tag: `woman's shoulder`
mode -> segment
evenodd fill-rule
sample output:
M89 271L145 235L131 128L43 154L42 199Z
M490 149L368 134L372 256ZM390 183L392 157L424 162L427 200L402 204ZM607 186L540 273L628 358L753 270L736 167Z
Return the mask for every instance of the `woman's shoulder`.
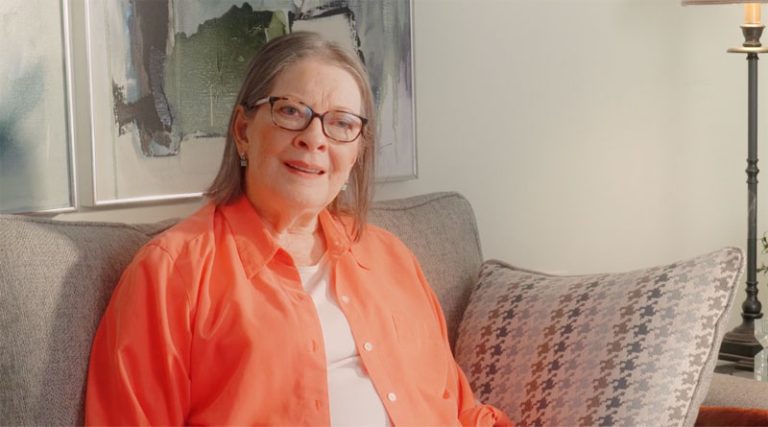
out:
M402 245L400 239L393 233L379 226L368 222L363 225L360 239L353 243L356 245L369 245L373 244ZM352 215L344 214L333 214L332 216L337 224L340 224L346 235L352 240L356 226L355 219Z
M385 255L392 256L399 258L413 258L412 250L396 235L392 232L378 225L368 223L364 225L364 230L361 237L358 241L353 243L353 251L360 255L381 256Z
M216 220L216 208L215 204L209 202L192 214L178 222L153 238L141 249L145 252L162 251L175 258L186 252L188 252L191 246L197 246L207 241L212 241L212 236L215 228Z
M353 237L356 227L355 219L352 215L346 214L338 214L331 214L335 222L341 225L341 228L350 240L353 240L353 246L359 246L384 245L394 247L408 249L395 234L380 226L367 222L363 225L360 237L356 242Z
M399 245L404 245L400 238L390 231L375 224L367 223L364 228L363 238L368 237L374 241L379 243Z

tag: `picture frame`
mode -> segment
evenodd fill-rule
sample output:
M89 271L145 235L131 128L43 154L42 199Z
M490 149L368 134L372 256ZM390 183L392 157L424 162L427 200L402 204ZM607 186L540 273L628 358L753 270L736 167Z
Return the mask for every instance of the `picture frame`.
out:
M0 213L53 213L73 211L77 206L77 193L75 161L74 113L72 91L73 86L70 26L70 6L68 0L4 0L0 5L0 15L5 23L0 29L0 38L4 41L0 51L4 60L0 63Z
M357 52L368 66L379 114L379 144L377 148L377 181L410 179L417 176L413 86L412 7L410 0L314 0L310 1L278 0L161 0L147 1L113 0L108 2L89 1L86 8L88 64L91 96L91 134L93 201L95 206L200 197L215 175L220 165L230 113L249 59L268 40L288 32L303 30L317 31ZM238 39L236 45L221 41Z

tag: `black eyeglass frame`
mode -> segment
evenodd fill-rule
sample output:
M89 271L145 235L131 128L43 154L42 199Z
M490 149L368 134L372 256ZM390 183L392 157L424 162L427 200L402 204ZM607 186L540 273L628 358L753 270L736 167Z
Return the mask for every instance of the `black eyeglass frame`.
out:
M270 96L260 99L250 105L245 104L246 108L253 109L268 103L270 104L270 116L273 124L283 129L293 131L302 131L308 128L311 123L316 117L320 119L322 132L325 136L340 143L350 143L355 141L362 134L363 130L368 122L368 119L362 116L342 110L330 110L320 114L316 112L309 106L297 100L286 97L276 96ZM305 126L297 129L287 128L277 123L274 118L273 107L278 100L286 100L295 101L302 105L310 114ZM349 140L341 140L328 135L325 126L324 117L330 113L340 113L338 112L353 116L361 120L361 126L356 136Z

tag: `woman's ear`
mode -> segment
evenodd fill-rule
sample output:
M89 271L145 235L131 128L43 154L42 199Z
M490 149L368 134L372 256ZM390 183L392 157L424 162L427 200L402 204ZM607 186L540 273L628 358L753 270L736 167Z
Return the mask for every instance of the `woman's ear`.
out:
M235 111L235 117L233 123L232 135L239 154L247 153L249 142L247 132L249 124L249 118L247 117L245 108L240 104Z

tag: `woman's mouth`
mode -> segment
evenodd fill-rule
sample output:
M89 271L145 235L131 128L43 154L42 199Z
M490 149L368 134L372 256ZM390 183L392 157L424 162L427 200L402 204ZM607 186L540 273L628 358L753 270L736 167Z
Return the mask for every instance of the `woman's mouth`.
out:
M284 163L288 168L296 171L305 173L307 174L322 175L326 172L322 168L302 162L294 161L290 161Z

